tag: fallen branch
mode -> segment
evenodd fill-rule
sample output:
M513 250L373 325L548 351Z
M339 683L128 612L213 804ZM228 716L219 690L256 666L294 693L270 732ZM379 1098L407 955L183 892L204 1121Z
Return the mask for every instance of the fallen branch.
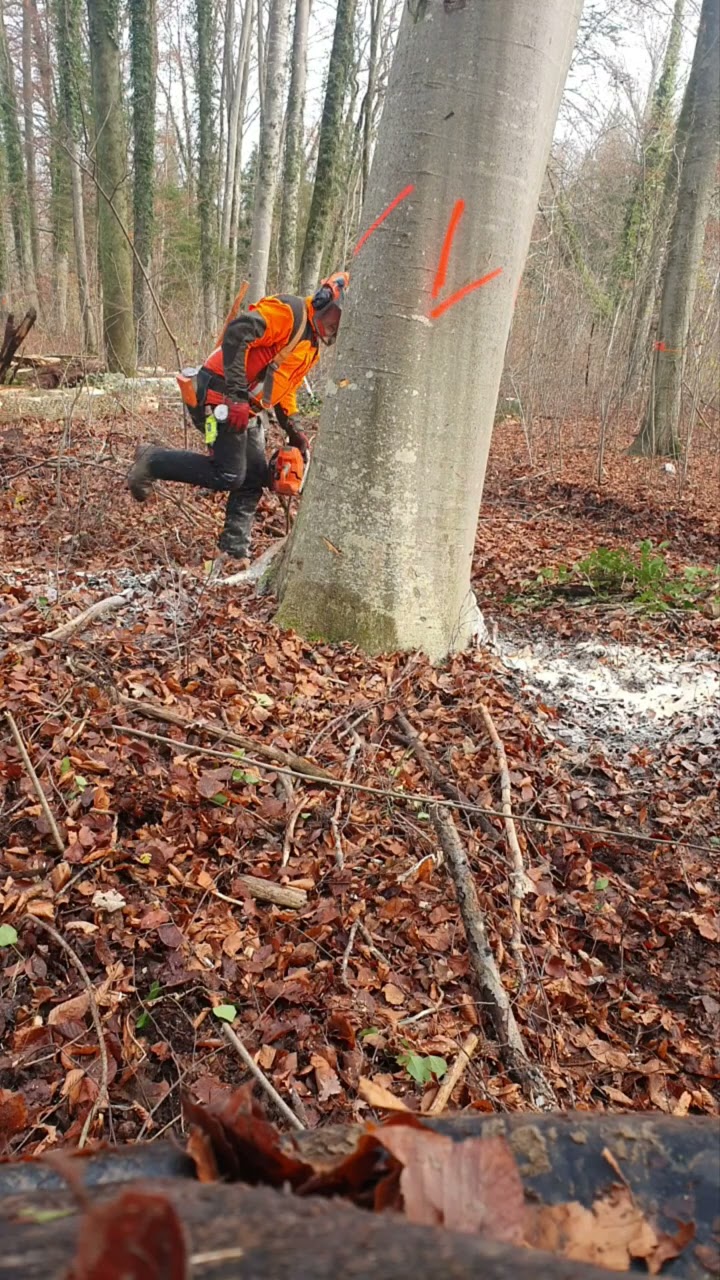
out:
M226 1023L222 1027L222 1033L238 1054L245 1065L277 1108L292 1126L298 1130L304 1130L305 1127L300 1119L282 1098L248 1051L231 1026Z
M456 809L469 815L486 815L504 818L503 811L467 801L446 799L421 791L406 791L340 779L321 771L322 767L307 761L303 767L290 764L272 764L247 754L242 762L279 774L284 772L293 778L381 798L384 802L426 807L433 804L449 810ZM563 816L545 817L534 815L517 815L516 821L528 826L538 825L547 828L602 836L605 840L628 841L631 845L642 844L671 849L678 847L712 854L717 851L711 844L683 838L670 838L665 834L650 835L643 831L568 822ZM229 752L155 734L113 722L109 727L116 732L163 744L174 749L209 758L222 760L237 765L237 758ZM223 729L223 737L230 742L240 739L240 745L248 744L249 750L261 754L280 750L233 734L230 738ZM186 729L195 730L197 722L183 722ZM121 696L120 700L127 706L134 701ZM303 760L284 752L291 759ZM152 704L136 703L140 707ZM493 829L495 840L499 834Z
M354 945L355 937L359 927L360 922L357 918L353 923L351 927L347 944L343 956L341 967L341 981L343 986L349 987L347 973L350 956Z
M511 782L505 749L490 712L486 705L480 701L479 709L496 753L501 782L502 810L511 865L510 882L511 899L514 921L511 947L518 967L521 985L525 984L525 972L521 928L521 910L522 902L527 893L532 891L533 886L526 873L516 827L512 815Z
M289 769L297 771L315 781L335 782L334 776L322 767L303 757L230 731L222 725L198 719L189 721L177 713L151 703L133 699L121 695L121 701L124 706L148 718L177 726L188 732L203 733L213 740L225 741ZM184 744L176 744L182 748Z
M10 730L36 794L45 817L49 825L54 841L59 852L64 855L65 851L65 844L54 816L37 774L31 761L22 736L11 712L6 709L5 714Z
M78 1143L79 1148L84 1147L96 1117L108 1111L110 1106L108 1089L109 1067L107 1051L102 1024L92 982L82 962L70 945L55 928L46 922L34 916L25 915L22 922L27 922L49 934L66 954L79 974L88 994L89 1009L98 1042L101 1070L97 1096L85 1119Z
M438 1093L429 1110L429 1114L433 1115L441 1113L445 1110L453 1092L463 1075L479 1043L479 1038L476 1034L471 1032L466 1038L459 1052L451 1069L441 1083Z
M466 854L451 816L435 805L431 811L431 818L447 860L453 882L467 941L469 958L476 985L476 1008L481 1019L490 1018L503 1057L509 1070L521 1085L526 1096L541 1110L556 1104L554 1092L540 1070L530 1063L507 993L504 987L488 940L486 924Z
M271 881L245 874L239 874L235 878L254 899L270 902L283 908L299 910L307 905L307 896L306 891L278 885ZM215 889L211 889L211 895L234 905L243 906L242 900L231 897Z
M38 640L47 641L57 641L66 639L86 626L109 613L116 611L128 602L132 595L132 590L128 589L120 594L108 597L96 602L68 621L55 629L34 638L33 643Z
M339 823L342 806L344 791L339 789L330 823L334 839L336 859L336 866L341 870L344 866L344 856ZM343 781L347 783L351 777L355 759L362 746L362 741L353 729L352 734L353 740L348 755Z
M260 580L270 565L286 543L286 537L282 537L267 548L265 552L252 562L248 568L225 578L218 578L213 582L212 586L227 586L232 587L251 584Z
M281 867L284 868L288 865L294 839L296 824L301 813L307 808L308 802L304 797L294 808L291 813L286 828L283 844L283 849L281 863Z
M498 832L485 816L453 782L445 776L435 763L427 749L422 742L419 735L403 712L397 711L395 718L395 724L399 731L399 736L411 749L432 783L449 798L461 807L465 807L469 811L476 811L476 821L483 831L495 841L498 837Z

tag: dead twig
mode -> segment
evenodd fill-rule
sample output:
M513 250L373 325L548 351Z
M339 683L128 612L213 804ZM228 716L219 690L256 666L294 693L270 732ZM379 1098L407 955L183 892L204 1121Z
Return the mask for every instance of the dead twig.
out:
M278 885L271 881L262 879L251 875L242 874L235 877L251 897L258 900L267 901L287 909L299 910L307 905L307 893L303 890L294 889L290 887ZM243 901L227 895L216 889L211 889L210 893L215 897L234 905L243 906Z
M557 1103L553 1091L541 1071L529 1061L508 994L504 988L488 938L486 923L466 854L451 816L435 805L431 811L431 818L448 863L468 945L468 952L476 989L476 1006L481 1019L490 1018L503 1057L511 1073L521 1085L525 1094L536 1107L544 1109Z
M438 1093L430 1108L430 1114L439 1114L445 1110L453 1092L463 1075L479 1043L479 1038L477 1034L470 1032L466 1038L451 1069L441 1083Z
M521 985L525 984L526 977L523 953L521 911L523 898L534 888L526 873L523 857L512 812L510 775L504 746L490 712L486 705L480 701L479 709L496 753L501 782L502 808L511 867L510 878L510 890L514 921L511 947L517 965Z
M281 867L285 868L288 864L294 840L295 828L298 820L302 812L308 808L308 802L304 797L295 807L292 811L289 818L286 829L283 844L283 849L281 863Z
M57 641L66 639L99 618L118 610L129 601L133 593L129 589L119 594L108 597L94 603L62 625L51 631L34 638L33 643L39 640L46 641Z
M347 973L350 956L353 948L356 935L359 927L360 922L357 918L353 923L351 927L347 944L343 956L341 967L341 981L344 987L349 987Z
M289 1123L297 1130L304 1130L305 1126L295 1113L282 1098L248 1051L231 1026L226 1023L222 1027L222 1032L226 1039L232 1046L265 1092Z
M341 788L338 793L330 823L335 845L336 865L340 870L344 868L344 856L339 822L341 812L344 792ZM355 759L362 746L362 741L353 729L352 734L353 740L348 755L343 781L347 783L351 777Z
M31 761L23 738L11 712L6 709L5 716L12 735L45 817L49 825L56 847L61 854L65 855L65 844L54 816L37 774Z
M445 795L461 807L465 807L468 812L477 811L477 822L483 831L494 840L497 840L498 834L495 828L460 789L439 769L421 740L419 735L403 712L397 711L395 718L395 724L401 738L410 748L430 780Z
M105 1113L110 1108L108 1087L109 1073L109 1064L102 1024L92 982L82 962L70 945L54 927L39 918L29 915L24 915L22 923L29 922L49 934L66 954L79 974L87 991L89 1003L89 1009L98 1042L101 1070L98 1094L85 1120L78 1144L80 1149L84 1146L96 1117Z
M132 699L121 694L121 701L123 705L149 719L157 720L180 727L186 732L202 733L214 740L227 742L296 772L309 777L313 781L336 781L327 770L304 757L266 744L257 742L215 723L197 719L189 721L177 713L153 703ZM157 735L144 734L134 730L126 730L151 738ZM175 746L174 740L163 739ZM183 749L184 744L178 743L179 748ZM123 726L115 726L123 731Z

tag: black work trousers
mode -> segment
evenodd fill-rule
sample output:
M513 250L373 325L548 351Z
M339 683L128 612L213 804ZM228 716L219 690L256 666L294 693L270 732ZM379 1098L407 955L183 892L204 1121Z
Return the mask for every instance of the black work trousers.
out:
M256 509L263 490L268 484L268 468L265 453L265 436L261 419L252 418L246 431L238 432L218 422L218 435L207 456L192 451L155 449L148 465L154 479L183 483L214 491L228 491L224 527L218 542L220 549L237 558L249 557L251 532Z

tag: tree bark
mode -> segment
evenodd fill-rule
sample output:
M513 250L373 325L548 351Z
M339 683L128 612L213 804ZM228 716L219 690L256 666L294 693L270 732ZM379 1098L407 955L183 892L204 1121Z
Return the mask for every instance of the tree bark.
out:
M259 147L259 167L255 195L249 261L249 281L248 302L255 302L266 292L274 207L280 167L286 64L289 36L289 0L271 0L267 34L266 68L264 98Z
M200 245L204 322L208 335L214 335L218 327L216 275L216 257L217 239L215 233L217 178L217 151L215 139L215 106L213 90L213 80L215 73L215 33L212 0L196 0L197 50L198 143L199 149L198 178L198 207L200 222Z
M287 110L281 216L278 253L278 272L279 288L292 293L297 285L297 257L298 207L304 148L304 117L306 86L308 33L311 0L296 0L291 68L291 77Z
M157 58L157 12L155 0L130 0L133 156L133 214L135 251L146 271L150 272L153 248L155 175L155 125ZM145 365L148 361L153 331L151 301L144 276L136 257L133 261L133 301L139 362Z
M33 254L30 209L22 139L19 123L17 98L14 74L7 43L3 5L0 0L0 120L5 146L6 183L8 196L20 287L30 306L37 311L39 306Z
M300 273L302 291L308 295L317 286L329 216L337 191L337 174L336 169L340 151L344 116L343 110L353 59L353 39L356 8L356 0L338 0L338 3L318 145L318 157L311 204L303 249Z
M78 137L80 118L80 93L82 58L80 45L81 35L80 0L55 0L55 25L57 60L59 136L67 155L78 293L86 354L95 355L98 349L98 332L90 294L85 225L85 211L82 183L82 175L78 162Z
M354 642L370 653L420 648L436 660L468 644L477 630L478 612L470 587L470 569L492 425L515 296L523 270L557 112L582 5L580 0L489 0L485 3L404 11L362 223L367 231L398 197L402 201L359 248L334 368L336 382L327 389L320 433L289 551L278 574L279 622L307 635Z
M657 340L651 367L649 397L643 425L631 448L631 453L664 456L678 454L684 369L708 218L711 207L720 147L720 78L718 74L718 53L720 49L720 0L703 0L694 58L686 92L690 97L692 112L663 279Z
M96 142L96 173L98 184L111 199L119 218L128 227L127 152L120 59L118 21L118 0L87 0L92 88ZM103 331L107 364L110 370L131 374L136 367L136 349L133 316L131 250L106 199L98 192L98 255L103 298Z

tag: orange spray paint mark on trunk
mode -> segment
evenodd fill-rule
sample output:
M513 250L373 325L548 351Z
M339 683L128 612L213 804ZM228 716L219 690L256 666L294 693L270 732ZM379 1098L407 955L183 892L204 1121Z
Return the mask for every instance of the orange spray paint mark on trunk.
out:
M415 189L414 184L409 184L395 197L385 209L360 238L355 247L353 256L356 256L370 237L382 224L388 217Z
M499 267L486 275L462 287L443 302L432 308L429 314L431 319L437 319L468 295L502 274L503 268Z
M447 269L453 242L456 232L465 210L465 203L463 199L458 199L451 214L441 251L439 262L432 290L432 299L436 299L446 283Z

